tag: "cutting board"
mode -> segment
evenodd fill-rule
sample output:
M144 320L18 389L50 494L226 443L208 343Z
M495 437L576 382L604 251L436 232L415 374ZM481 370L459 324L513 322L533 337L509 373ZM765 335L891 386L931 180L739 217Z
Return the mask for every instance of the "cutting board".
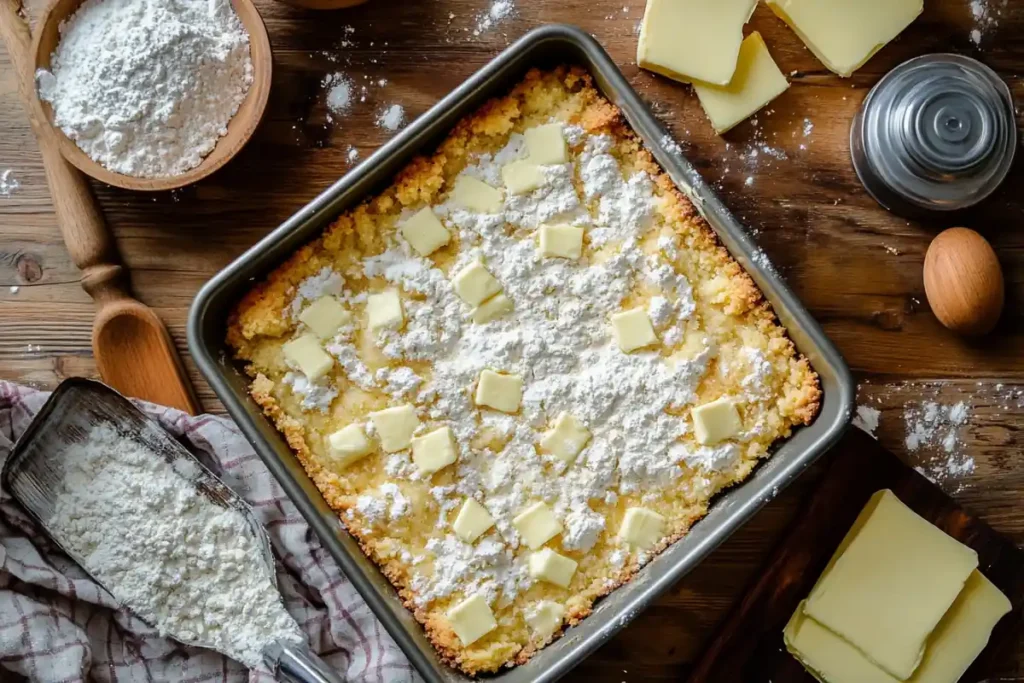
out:
M981 682L1013 645L1018 632L1024 601L1024 551L983 522L961 509L950 497L863 432L853 428L826 457L832 460L827 472L767 565L709 644L690 676L689 683L815 683L815 679L786 651L781 632L802 598L806 597L863 506L874 492L888 487L910 508L951 536L978 551L980 570L1010 598L1014 609L997 624L989 644L962 679L963 683Z

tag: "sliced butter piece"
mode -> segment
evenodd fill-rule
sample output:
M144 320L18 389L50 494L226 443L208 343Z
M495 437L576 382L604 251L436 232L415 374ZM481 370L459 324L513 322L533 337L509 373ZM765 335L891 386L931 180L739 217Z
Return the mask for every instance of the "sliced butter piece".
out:
M447 425L412 439L412 460L422 474L430 475L455 462L457 458L457 453L453 436L451 430Z
M545 178L543 171L537 164L524 160L518 160L505 165L502 169L502 177L508 191L513 195L524 194L537 189L544 184Z
M865 657L860 651L804 613L805 602L801 602L784 629L784 641L787 649L816 679L830 683L901 683L897 680Z
M479 594L474 594L449 611L448 618L453 630L464 646L469 646L498 627L498 624L485 598Z
M490 407L506 413L516 413L520 406L522 395L522 378L517 375L510 375L498 373L491 370L483 370L480 375L475 394L475 401L477 405Z
M333 296L325 295L316 300L300 313L299 320L304 324L315 334L322 339L332 338L342 326L351 323L352 315Z
M463 301L471 306L477 306L496 294L502 291L502 287L500 283L487 269L481 262L475 261L458 272L453 280L453 287L456 293Z
M745 39L741 47L739 60L734 77L728 85L721 86L695 82L693 86L704 110L718 134L723 134L759 110L788 89L789 83L772 58L759 33L754 32Z
M648 0L640 32L637 53L637 63L641 67L683 82L695 80L721 85L729 84L737 67L737 60L743 38L742 29L756 7L756 0Z
M558 417L552 429L548 431L540 441L540 445L543 450L553 455L566 463L571 464L588 443L591 437L591 432L573 416L566 412L562 412Z
M909 678L920 663L928 637L964 587L965 581L978 564L977 553L950 537L909 509L891 491L883 490L875 494L860 515L813 589L805 606L806 614L857 648L889 674L901 680Z
M695 438L701 445L711 445L733 437L741 431L742 425L738 412L732 399L728 397L722 397L714 401L699 406L692 409L691 414L693 421Z
M473 212L493 214L499 212L503 205L503 197L501 191L472 176L461 175L456 179L453 191L453 198L456 204Z
M611 315L613 331L617 344L622 351L628 353L655 344L658 340L648 315L641 307Z
M314 334L304 334L295 339L284 344L282 350L286 361L298 368L310 381L314 382L325 375L330 371L334 364L334 359L321 347L320 342Z
M467 498L452 525L453 530L458 538L467 543L473 543L493 526L495 521L486 508L473 498Z
M384 451L390 453L400 451L409 447L412 441L412 437L420 423L413 406L408 404L369 413L369 418L373 424Z
M649 548L661 540L665 535L666 518L658 513L644 507L633 507L626 510L618 535L619 539L641 550Z
M514 307L512 300L502 293L499 293L479 305L472 313L472 322L479 324L485 324L504 315L512 311Z
M353 423L329 435L327 439L328 443L328 455L332 463L340 469L346 468L368 455L373 449L372 443L366 435L363 425Z
M541 255L546 258L558 257L575 260L581 258L583 242L584 228L567 225L556 225L552 226L542 226L539 231L539 250Z
M385 329L400 329L404 322L404 317L400 294L397 289L389 289L379 293L371 294L367 297L366 309L367 315L367 324L371 331L375 332Z
M773 12L788 24L825 66L841 76L848 77L867 62L873 55L898 35L923 12L923 0L860 0L856 2L845 0L765 0Z
M551 123L527 129L524 134L528 155L528 161L538 165L546 165L563 164L568 161L568 149L562 133L562 125L558 123Z
M531 578L548 582L563 588L567 588L579 564L570 558L555 552L549 548L543 548L531 554L528 564L528 570Z
M563 529L553 512L544 502L540 501L528 507L513 519L512 523L519 533L526 545L532 550L536 550L544 545L549 540L561 533Z
M405 221L400 228L401 234L418 254L425 257L444 246L450 241L451 235L438 218L430 207L425 207Z
M530 629L535 640L543 642L552 636L561 625L564 619L565 609L561 604L548 600L542 600L535 604L527 607L524 611L524 617Z

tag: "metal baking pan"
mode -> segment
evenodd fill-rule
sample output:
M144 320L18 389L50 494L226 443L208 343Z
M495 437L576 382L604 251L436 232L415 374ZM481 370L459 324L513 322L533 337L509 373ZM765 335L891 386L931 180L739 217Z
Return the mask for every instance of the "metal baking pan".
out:
M472 680L441 663L419 624L401 604L392 586L349 536L279 434L247 392L248 379L224 342L228 313L250 287L319 233L340 213L387 186L413 156L431 152L458 121L492 97L506 93L531 68L573 63L588 68L602 94L618 106L665 170L698 207L726 247L755 280L799 348L820 375L824 396L821 412L812 425L799 429L743 484L716 498L706 518L695 525L690 533L648 564L638 575L596 605L593 614L526 664L489 677L502 683L545 683L557 680L627 624L696 565L836 441L850 421L855 384L838 351L764 257L744 229L684 157L666 150L661 142L667 134L601 47L589 34L569 25L549 25L529 32L344 177L214 277L201 290L191 308L188 324L188 345L205 377L258 453L363 597L428 683Z

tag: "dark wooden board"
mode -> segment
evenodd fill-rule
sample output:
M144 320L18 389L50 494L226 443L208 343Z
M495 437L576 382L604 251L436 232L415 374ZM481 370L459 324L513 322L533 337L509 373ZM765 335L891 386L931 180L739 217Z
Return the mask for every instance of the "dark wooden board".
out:
M978 551L980 570L1008 595L1015 609L997 624L989 644L962 679L966 683L981 681L1006 655L1005 649L1015 644L1024 604L1024 551L983 522L967 513L933 484L861 431L853 428L827 457L831 460L826 473L762 573L707 646L688 683L813 683L815 679L785 649L782 632L801 599L806 597L868 499L879 489L891 489L905 504L946 533Z

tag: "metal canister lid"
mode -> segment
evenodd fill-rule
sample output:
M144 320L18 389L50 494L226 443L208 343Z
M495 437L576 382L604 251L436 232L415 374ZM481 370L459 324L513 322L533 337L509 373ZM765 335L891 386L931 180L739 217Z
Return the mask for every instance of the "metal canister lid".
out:
M851 135L851 151L856 172L870 194L886 208L901 213L917 213L923 210L950 211L965 208L983 200L999 186L1010 169L1017 144L1015 117L1009 88L991 69L974 59L954 54L933 54L912 59L895 68L872 89L855 118Z

